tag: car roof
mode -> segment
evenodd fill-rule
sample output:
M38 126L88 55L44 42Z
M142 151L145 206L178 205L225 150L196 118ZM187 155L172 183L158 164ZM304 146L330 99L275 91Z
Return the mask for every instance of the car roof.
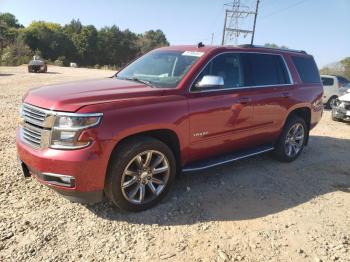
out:
M223 46L209 45L200 45L201 43L197 45L176 45L172 46L162 47L156 50L182 51L192 51L203 52L207 53L215 50L218 51L224 52L225 51L242 51L257 52L278 53L290 53L297 54L308 55L305 51L301 50L297 50L280 48L271 48L262 46L252 45L241 45L235 46L227 45Z

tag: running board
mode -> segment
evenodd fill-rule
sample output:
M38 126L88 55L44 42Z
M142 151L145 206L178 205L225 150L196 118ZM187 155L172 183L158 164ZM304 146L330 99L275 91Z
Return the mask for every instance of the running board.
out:
M256 148L228 154L228 155L221 156L213 158L208 160L195 162L186 166L182 169L182 172L190 172L197 171L217 166L223 164L229 163L235 161L252 156L260 154L267 152L272 151L274 148L270 146L262 146L257 148Z

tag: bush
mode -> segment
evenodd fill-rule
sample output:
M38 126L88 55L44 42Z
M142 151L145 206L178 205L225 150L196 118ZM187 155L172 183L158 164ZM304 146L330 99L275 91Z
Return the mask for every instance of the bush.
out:
M32 59L33 53L27 45L25 45L23 41L19 40L3 49L3 52L1 56L1 65L10 66L17 66L22 64L26 64Z
M61 56L57 58L54 62L55 65L57 66L61 66L61 67L65 65L66 65L66 58L63 56Z

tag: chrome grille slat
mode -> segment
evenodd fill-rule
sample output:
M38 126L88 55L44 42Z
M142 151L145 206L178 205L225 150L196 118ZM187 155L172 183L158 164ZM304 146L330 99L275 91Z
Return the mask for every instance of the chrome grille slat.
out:
M45 110L38 108L34 108L34 106L30 106L26 104L23 105L23 106L25 110L32 112L36 112L38 114L45 115Z
M46 116L46 111L43 109L37 108L33 108L35 107L25 104L23 104L22 108L22 112L24 120L24 121L40 126L44 126L44 124Z
M24 131L31 133L34 135L39 136L41 136L41 131L37 131L29 128L24 128Z
M45 117L45 115L44 115L30 111L28 111L28 110L24 108L23 110L25 114L31 115L35 115L37 117L44 119Z
M26 143L35 148L39 148L41 147L45 123L47 116L47 110L26 104L22 104L22 115L24 122L22 129L22 138Z
M46 119L45 118L34 116L33 114L31 115L24 113L24 117L28 117L42 122Z
M36 147L40 146L40 142L37 141L33 139L25 134L23 134L23 139L24 137L25 141L32 145L36 146Z
M35 140L39 143L41 142L41 136L37 136L32 134L26 130L24 129L23 128L23 133L26 137L30 136L29 137Z

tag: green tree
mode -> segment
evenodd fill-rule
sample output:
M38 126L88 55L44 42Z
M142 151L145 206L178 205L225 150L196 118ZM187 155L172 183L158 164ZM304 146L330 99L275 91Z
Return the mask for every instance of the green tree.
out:
M116 26L109 27L105 27L101 29L98 33L98 44L99 64L104 65L115 65L120 66L121 64L122 51L120 43L121 43L123 35L120 29Z
M15 16L9 13L0 13L0 53L3 49L3 48L10 44L14 43L15 40L18 35L18 29L23 27L22 25L18 23L18 21Z
M20 39L17 39L14 43L9 45L6 48L5 47L1 56L1 65L15 66L23 64L28 63L29 60L31 60L33 53L31 49Z
M62 28L59 24L46 22L42 21L36 21L38 22L33 22L26 28L21 31L21 36L26 44L33 50L38 50L42 53L43 57L47 59L56 60L60 56L71 57L74 53L74 46L72 42L67 35L63 32Z
M340 61L341 64L344 69L343 76L344 76L348 79L350 80L350 57L348 57Z
M0 21L4 23L10 28L21 28L24 26L20 24L16 18L13 14L9 13L0 13Z
M153 30L147 31L143 34L139 36L139 40L138 43L140 50L141 54L143 54L155 48L161 47L164 46L168 46L169 44L164 33L160 30L159 29L155 31Z
M77 19L63 26L56 23L41 21L34 21L27 27L23 27L18 21L15 16L9 13L0 13L0 51L7 46L12 46L6 50L5 61L9 61L6 57L11 57L23 54L25 58L28 50L36 54L40 54L41 57L54 61L61 65L66 65L70 62L76 62L84 66L101 65L106 65L119 67L129 62L137 56L158 47L169 45L165 35L161 30L150 30L138 35L127 29L122 31L115 25L98 30L92 25L85 26ZM24 52L18 52L18 50L24 50ZM15 57L14 61L19 61Z
M72 40L74 44L76 50L78 54L78 63L85 65L91 65L95 64L96 57L97 41L97 32L96 28L92 25L88 25L90 26L85 26L80 29L78 33L73 33L72 36Z
M265 43L265 45L263 46L270 48L275 48L290 49L288 47L284 45L278 46L277 44L273 43Z

